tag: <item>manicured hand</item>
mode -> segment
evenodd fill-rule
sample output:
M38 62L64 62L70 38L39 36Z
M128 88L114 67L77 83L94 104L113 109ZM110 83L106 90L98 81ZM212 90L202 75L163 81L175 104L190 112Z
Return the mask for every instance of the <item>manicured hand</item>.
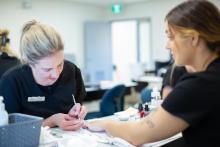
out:
M78 103L76 103L70 110L68 114L69 114L69 116L76 118L78 118L82 120L84 119L87 113L87 110L85 106L82 106Z
M86 123L86 127L91 131L100 132L101 131L105 131L104 126L105 121L101 120L91 120L93 121L88 121L90 122Z
M64 130L70 131L74 131L79 129L82 128L83 124L84 126L84 120L81 120L70 116L67 114L60 113L53 115L53 121L55 124L57 126Z

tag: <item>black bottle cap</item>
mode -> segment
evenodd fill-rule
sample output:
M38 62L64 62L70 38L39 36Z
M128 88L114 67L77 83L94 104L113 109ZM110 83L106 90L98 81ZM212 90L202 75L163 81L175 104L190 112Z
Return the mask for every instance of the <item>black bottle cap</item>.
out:
M145 104L144 110L147 111L149 111L149 108L147 104Z
M142 103L139 103L138 108L139 112L143 111L143 107Z

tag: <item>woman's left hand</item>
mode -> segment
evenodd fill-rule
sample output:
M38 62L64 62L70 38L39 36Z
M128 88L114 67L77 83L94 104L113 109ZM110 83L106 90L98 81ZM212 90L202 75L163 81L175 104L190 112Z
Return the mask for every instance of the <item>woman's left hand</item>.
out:
M80 105L80 103L76 103L70 110L68 114L72 117L78 118L83 120L85 117L87 113L87 110L85 106Z
M108 122L105 120L93 120L87 123L86 124L86 128L87 128L91 131L99 132L100 131L105 131L104 126L105 126L105 122Z

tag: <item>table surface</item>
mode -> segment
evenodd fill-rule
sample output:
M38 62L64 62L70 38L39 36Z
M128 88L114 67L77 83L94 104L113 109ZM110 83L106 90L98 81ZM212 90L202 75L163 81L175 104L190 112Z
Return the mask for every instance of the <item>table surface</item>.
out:
M92 83L91 84L89 83L85 84L86 90L88 92L90 92L98 90L107 90L113 87L114 86L118 85L119 84L123 84L127 87L132 87L137 86L137 83L135 82L118 83L113 83L113 82L111 83L102 84Z
M74 147L80 147L83 145L84 147L88 147L85 145L91 146L91 142L94 144L94 139L93 138L98 136L105 139L98 139L96 142L94 147L108 147L125 146L125 144L120 145L120 141L115 143L115 141L114 141L114 144L113 141L114 140L118 141L115 137L108 137L108 135L104 132L91 132L87 130L83 129L78 131L64 131L58 128L53 128L49 130L57 137L57 140L63 139L63 142L72 141ZM167 139L151 143L147 143L141 146L142 147L158 147L166 144L182 137L182 134L180 133L178 134L173 136ZM59 146L58 146L56 142L57 141L42 145L38 146L40 147L70 147L68 146L63 146L59 143L58 142ZM118 119L117 115L114 115L110 116L102 118L100 119L109 119L118 120ZM81 135L84 136L84 140L83 137L81 140L82 144L80 144L80 142L79 138L76 137ZM128 145L127 147L132 147ZM93 140L91 141L91 138ZM86 133L86 137L85 135ZM78 139L78 141L76 140ZM123 139L122 141L124 141ZM88 136L89 135L91 136ZM90 141L89 139L90 138ZM77 144L76 142L77 141ZM87 143L89 144L86 144Z

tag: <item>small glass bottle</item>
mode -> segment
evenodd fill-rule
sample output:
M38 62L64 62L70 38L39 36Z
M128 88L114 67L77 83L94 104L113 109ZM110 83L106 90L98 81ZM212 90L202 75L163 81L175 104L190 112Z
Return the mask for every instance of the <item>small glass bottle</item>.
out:
M159 92L158 88L155 87L155 89L154 87L151 93L151 95L152 99L159 100L161 100L160 90Z
M4 97L0 96L0 126L7 125L8 123L8 114L6 110L5 109L5 104L3 102L3 98Z
M152 92L151 93L151 97L152 97L150 105L152 106L150 106L151 110L155 110L156 109L161 105L162 101L160 93L161 92L157 89L159 88L153 88Z
M143 104L141 102L138 106L138 112L139 110L138 114L139 112L139 117L142 118L144 117L144 111Z
M144 116L146 116L150 113L148 104L145 104L144 107Z

